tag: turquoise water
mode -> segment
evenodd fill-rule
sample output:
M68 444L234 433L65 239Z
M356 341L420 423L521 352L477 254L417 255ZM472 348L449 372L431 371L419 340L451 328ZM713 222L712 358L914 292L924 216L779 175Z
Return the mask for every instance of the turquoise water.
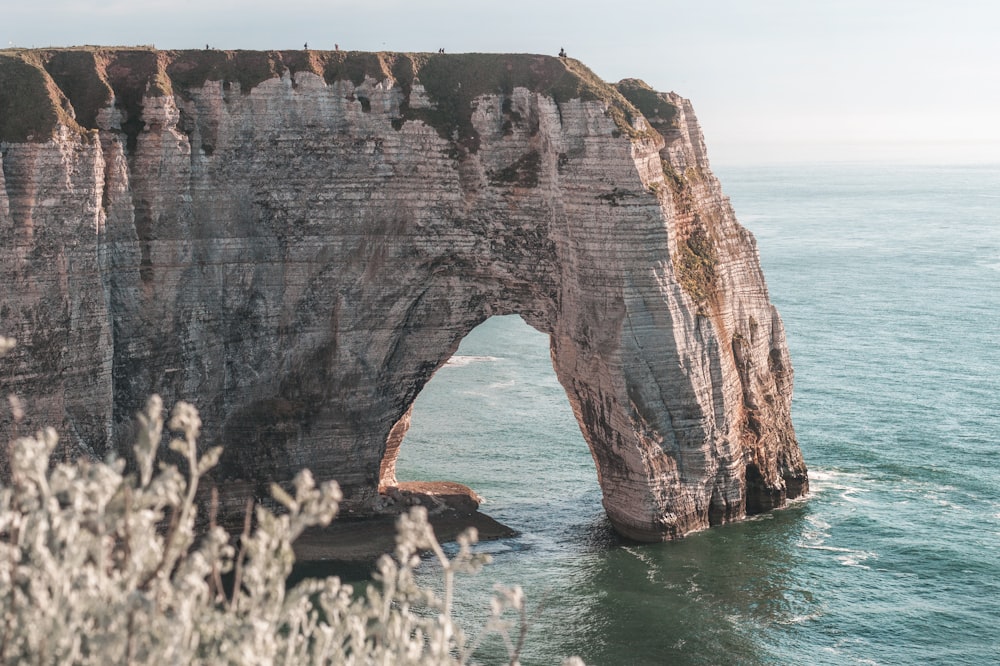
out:
M493 318L472 332L420 395L398 465L400 479L449 479L469 484L486 499L483 510L520 531L520 537L482 545L496 560L483 573L464 582L460 615L469 626L482 619L493 582L521 583L536 613L523 663L554 663L571 653L596 664L1000 664L1000 167L865 167L729 168L716 170L741 222L755 233L772 298L784 317L797 378L793 417L810 472L812 492L806 500L747 522L708 530L668 544L640 545L620 542L604 519L594 467L549 360L546 338L515 317Z

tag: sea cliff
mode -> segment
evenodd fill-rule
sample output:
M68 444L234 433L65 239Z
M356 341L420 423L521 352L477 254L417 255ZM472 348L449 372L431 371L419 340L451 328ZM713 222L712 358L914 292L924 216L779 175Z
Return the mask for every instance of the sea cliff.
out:
M550 336L552 363L593 454L608 516L621 533L642 540L667 539L781 505L808 490L807 474L791 421L792 370L780 317L769 299L753 236L738 223L708 163L702 136L689 101L632 79L608 85L576 60L532 55L184 51L96 48L0 51L0 332L20 342L0 364L3 388L25 400L27 421L0 423L5 435L46 423L59 427L66 456L128 454L132 419L150 393L195 402L204 416L204 441L227 447L213 478L223 492L223 507L239 505L308 466L318 479L338 479L353 511L373 511L396 484L394 465L416 395L472 328L494 314L516 314Z

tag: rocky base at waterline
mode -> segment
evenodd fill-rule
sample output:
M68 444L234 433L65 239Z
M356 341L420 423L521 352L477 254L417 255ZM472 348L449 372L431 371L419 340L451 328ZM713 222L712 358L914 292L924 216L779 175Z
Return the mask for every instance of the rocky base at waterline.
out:
M478 532L480 541L493 540L517 535L516 531L478 511L481 499L467 486L451 482L403 482L380 493L379 512L375 515L354 516L350 513L340 514L328 527L308 529L294 544L297 563L303 565L326 563L364 564L374 562L381 554L391 552L395 546L396 520L399 515L418 505L426 507L437 539L442 542L453 541L465 528L474 527Z

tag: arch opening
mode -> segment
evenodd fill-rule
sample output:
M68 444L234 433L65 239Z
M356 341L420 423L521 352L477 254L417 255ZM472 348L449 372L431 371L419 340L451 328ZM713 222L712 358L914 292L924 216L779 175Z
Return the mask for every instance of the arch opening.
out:
M596 467L563 387L558 380L549 354L549 337L529 326L517 315L492 316L465 336L455 352L427 383L392 433L382 462L380 490L390 494L396 489L428 490L437 482L441 493L456 493L455 483L470 489L476 498L484 500L487 514L517 529L538 521L568 525L582 516L603 516Z

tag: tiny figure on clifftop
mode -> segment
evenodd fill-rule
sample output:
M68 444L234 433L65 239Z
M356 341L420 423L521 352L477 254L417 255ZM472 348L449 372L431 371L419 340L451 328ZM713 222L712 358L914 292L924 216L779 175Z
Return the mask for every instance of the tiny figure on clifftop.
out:
M335 51L339 51L339 44L335 43Z
M308 48L308 43L306 43L308 42L304 43L304 49L307 50L308 50L309 46Z
M560 58L566 58L567 56L566 52L565 52L564 48L561 47L558 55L559 55Z
M445 49L442 47L443 48L439 48L438 52L439 54L443 54L445 53Z

